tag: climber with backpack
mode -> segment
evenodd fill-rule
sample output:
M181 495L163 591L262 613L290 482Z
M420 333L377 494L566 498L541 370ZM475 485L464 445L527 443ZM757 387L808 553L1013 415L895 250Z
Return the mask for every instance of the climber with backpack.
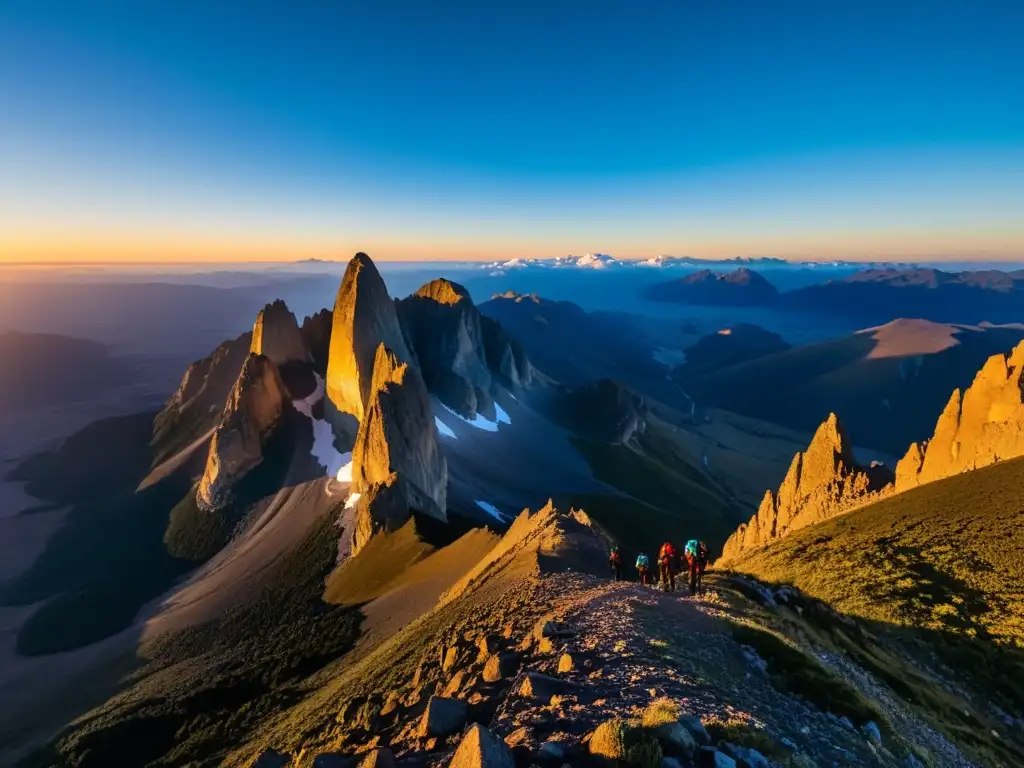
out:
M621 556L619 548L616 544L611 549L609 557L609 562L612 572L614 581L619 581L621 577Z
M677 555L674 545L670 542L666 541L662 546L659 552L658 562L659 568L659 577L662 591L675 591L675 574Z
M700 567L700 543L697 539L692 539L685 544L684 555L688 566L689 578L689 591L691 596L695 595L697 591L698 575Z
M645 586L648 584L649 559L647 555L643 553L638 555L635 565L636 569L638 572L641 584Z
M703 592L703 576L709 560L709 554L707 544L701 539L698 546L698 561L697 584L698 592Z

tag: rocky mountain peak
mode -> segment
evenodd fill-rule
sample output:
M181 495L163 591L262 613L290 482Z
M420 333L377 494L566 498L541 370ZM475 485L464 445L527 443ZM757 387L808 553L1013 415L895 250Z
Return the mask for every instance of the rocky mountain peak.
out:
M494 417L493 401L490 392L492 381L487 359L481 316L464 287L444 279L437 279L423 286L415 293L398 303L399 316L407 330L428 389L450 408L471 419L480 411L490 418Z
M955 390L938 420L932 437L922 444L914 443L897 466L897 490L902 490L1008 459L1024 455L1024 395L1022 391L1022 374L1024 370L1024 342L1020 342L1009 354L995 354L986 361L962 396L960 390Z
M349 263L338 292L334 308L326 380L328 400L335 410L362 419L370 392L375 355L378 345L383 343L402 361L411 362L415 360L406 343L393 302L389 296L384 282L373 262L365 253L358 253Z
M284 410L287 394L276 365L268 357L251 353L246 359L224 406L220 420L212 436L205 470L197 491L196 502L203 511L214 511L228 504L233 485L263 460L263 443L279 421Z
M438 303L448 305L454 305L464 300L472 301L468 290L464 287L445 278L438 278L426 284L416 291L415 296L432 300Z
M266 356L278 366L293 362L310 362L311 358L301 333L295 316L288 308L284 300L276 300L263 308L258 314L254 325L250 350L253 354Z
M407 362L402 362L393 351L380 343L375 356L370 394L352 452L353 466L352 492L360 494L353 537L353 550L358 551L377 530L393 530L405 523L414 510L445 522L447 501L447 464L439 445L428 392L418 370Z
M795 455L785 478L777 491L767 491L756 514L727 540L722 557L727 560L735 558L747 550L762 546L792 531L848 511L891 491L892 474L881 465L868 468L858 467L853 458L852 447L840 422L833 412L817 429L807 449Z

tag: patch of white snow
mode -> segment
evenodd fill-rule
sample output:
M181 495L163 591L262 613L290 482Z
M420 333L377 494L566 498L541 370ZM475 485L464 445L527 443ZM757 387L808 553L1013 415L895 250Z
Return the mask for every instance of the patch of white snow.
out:
M351 493L345 501L344 508L349 509L353 508L361 497L361 493Z
M439 418L435 416L435 422L438 432L443 436L458 439L454 431L443 422Z
M452 414L466 423L472 426L485 431L492 432L498 431L498 423L490 421L477 412L475 419L468 419L442 403L442 406Z
M499 521L505 522L505 517L496 507L486 501L476 500L475 504L480 508Z
M327 475L344 482L351 482L351 453L341 453L334 446L334 436L330 425L326 420L315 418L312 413L314 406L322 400L325 391L324 380L316 373L316 390L307 397L300 400L293 400L293 405L298 412L310 419L312 423L314 441L310 452L321 466L325 467ZM347 477L342 476L347 466Z
M496 417L497 423L511 424L511 420L509 416L496 401L494 404L496 412Z

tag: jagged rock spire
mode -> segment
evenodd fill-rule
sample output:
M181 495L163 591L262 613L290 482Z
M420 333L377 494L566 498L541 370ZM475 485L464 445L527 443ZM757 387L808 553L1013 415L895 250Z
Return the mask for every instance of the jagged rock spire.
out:
M334 308L327 369L326 388L328 399L336 410L362 419L369 396L375 355L378 345L384 343L401 362L415 362L405 341L394 305L388 294L385 284L373 262L365 253L358 253L349 263L338 292Z
M309 362L311 358L301 333L295 316L288 308L285 302L279 299L267 305L258 313L253 330L250 351L255 354L265 356L279 366L291 362Z
M217 510L229 502L233 485L252 469L261 463L263 442L276 426L284 410L287 394L276 365L266 356L250 354L245 361L237 380L229 395L218 424L211 439L205 471L198 487L196 498L198 506L205 511Z
M449 407L468 418L472 418L479 412L494 419L493 401L490 392L492 380L488 365L480 314L466 289L459 284L441 278L432 281L398 303L399 314L415 351L427 388Z
M357 511L353 548L357 552L378 529L392 530L404 523L413 510L446 521L447 487L447 464L439 445L428 392L417 369L406 362L402 362L393 351L380 343L375 356L369 397L353 450L353 470L352 491L361 495Z
M818 427L806 451L795 454L786 476L777 492L767 491L756 514L727 540L723 552L723 559L732 559L751 549L762 546L795 530L845 512L878 496L891 480L891 473L883 467L860 468L855 464L850 443L834 412Z
M960 390L955 390L938 420L932 437L922 444L914 443L897 466L897 490L901 491L929 482L1008 459L1024 455L1024 395L1022 389L1024 370L1024 342L1020 342L1009 354L997 354L988 359L962 397Z

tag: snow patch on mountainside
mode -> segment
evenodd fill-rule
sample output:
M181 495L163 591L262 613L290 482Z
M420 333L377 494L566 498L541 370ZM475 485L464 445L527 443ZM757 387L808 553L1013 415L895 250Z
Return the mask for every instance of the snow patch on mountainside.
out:
M478 413L472 420L465 417L443 404L441 405L454 416L466 423L478 429L490 432L497 432L499 423L511 424L511 420L507 413L495 402L496 416L497 421L491 421Z
M445 423L435 416L435 423L439 434L445 437L449 437L454 439L458 439L456 434Z
M351 453L341 453L334 447L334 436L330 424L325 420L313 417L313 409L323 398L325 391L324 379L318 374L314 374L316 378L315 391L305 398L291 401L297 412L307 417L312 423L314 440L311 450L312 455L326 470L326 474L342 482L351 483L352 459Z
M488 502L480 500L475 500L475 504L481 509L489 514L497 520L505 523L505 517L496 507Z

